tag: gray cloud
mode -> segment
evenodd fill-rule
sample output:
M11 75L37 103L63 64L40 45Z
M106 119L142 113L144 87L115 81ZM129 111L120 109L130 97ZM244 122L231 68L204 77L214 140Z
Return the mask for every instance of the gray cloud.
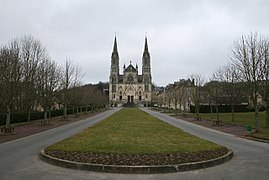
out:
M203 0L190 1L170 0L165 1L157 0L140 0L136 1L118 0L114 1L96 0L27 0L23 1L17 0L1 0L0 13L0 43L4 44L13 38L29 34L41 40L42 44L46 46L52 58L62 64L67 56L75 63L82 67L82 71L86 73L84 83L103 81L108 81L111 51L115 32L117 33L121 68L124 63L128 64L130 60L141 68L141 62L145 32L147 32L149 47L152 58L152 67L153 81L159 85L165 85L181 78L186 78L193 73L199 73L208 77L220 66L227 63L231 45L240 35L255 31L269 38L269 22L267 22L269 1L263 0L249 1L239 0L221 0L217 1Z

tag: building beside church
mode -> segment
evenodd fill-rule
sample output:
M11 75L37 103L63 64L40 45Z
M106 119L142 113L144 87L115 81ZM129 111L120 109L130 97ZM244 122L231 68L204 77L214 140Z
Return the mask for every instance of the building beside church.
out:
M111 59L111 64L109 82L109 101L112 106L134 105L145 106L151 102L152 94L152 81L150 59L150 54L148 49L147 38L145 40L144 50L142 58L142 73L140 76L138 73L138 64L134 67L131 61L127 68L124 63L123 70L123 74L120 74L119 69L119 55L117 47L117 40L115 36L113 49Z

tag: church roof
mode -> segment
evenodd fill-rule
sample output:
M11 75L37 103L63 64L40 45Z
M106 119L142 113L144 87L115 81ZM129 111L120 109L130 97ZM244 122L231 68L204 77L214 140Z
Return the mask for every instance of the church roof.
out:
M130 64L125 70L125 72L136 72L137 70L135 67L134 68L132 64Z

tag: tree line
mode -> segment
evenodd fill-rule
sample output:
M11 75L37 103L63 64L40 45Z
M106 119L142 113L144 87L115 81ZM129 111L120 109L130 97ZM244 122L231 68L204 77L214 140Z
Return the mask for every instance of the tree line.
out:
M65 60L64 65L59 65L50 57L48 52L40 41L31 36L24 36L20 38L10 40L7 44L0 47L0 112L6 114L6 128L9 128L11 121L10 117L12 112L27 112L29 122L31 118L31 113L38 110L38 107L41 107L44 113L44 117L42 124L47 124L47 112L55 109L57 105L62 106L64 117L67 117L67 106L83 106L104 104L108 101L106 95L96 86L86 85L88 86L82 86L81 80L82 76L80 68L74 64L71 60L67 59Z
M159 101L164 101L169 104L169 108L171 103L173 103L176 110L178 103L181 111L181 103L184 110L187 103L189 106L191 102L195 107L195 112L198 118L199 114L199 109L201 104L208 104L211 108L211 112L213 112L213 107L218 115L218 106L222 104L221 99L222 98L229 102L232 114L232 121L234 121L235 106L241 101L244 96L250 107L254 109L255 117L255 126L258 131L260 128L259 112L262 107L266 112L266 127L269 127L269 42L268 38L258 34L259 33L251 33L247 35L243 35L234 42L231 48L231 52L228 63L220 67L213 73L208 82L206 82L205 78L198 74L194 74L189 77L193 84L189 86L183 83L180 83L173 88L168 88L164 98L159 98Z

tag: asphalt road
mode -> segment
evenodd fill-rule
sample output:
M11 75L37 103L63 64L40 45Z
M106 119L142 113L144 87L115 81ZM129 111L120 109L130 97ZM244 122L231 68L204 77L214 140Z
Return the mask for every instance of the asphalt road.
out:
M167 115L145 109L144 110L157 117L173 125L193 134L216 143L226 146L234 152L234 156L233 159L219 166L182 173L160 174L147 175L127 174L121 174L99 173L82 171L62 168L48 164L40 160L38 156L41 149L47 146L79 132L84 129L95 124L120 109L114 108L116 109L102 113L90 118L43 132L35 135L30 136L17 140L1 144L0 145L0 180L12 180L18 179L22 180L55 179L63 180L84 179L214 179L218 180L231 179L246 179L250 180L255 179L269 179L269 144L261 143L243 139L227 134L202 127L171 117Z

